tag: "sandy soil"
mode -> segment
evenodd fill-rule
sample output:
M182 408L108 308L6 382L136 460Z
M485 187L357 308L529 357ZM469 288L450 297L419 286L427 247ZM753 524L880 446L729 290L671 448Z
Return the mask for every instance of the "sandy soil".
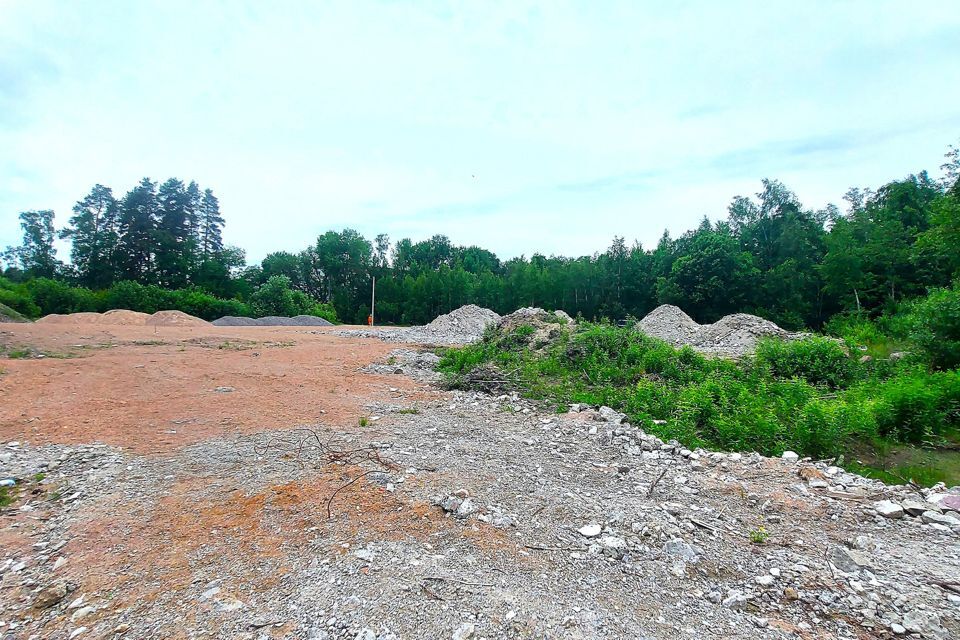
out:
M48 355L42 359L4 359L0 379L0 441L27 440L35 444L103 442L141 453L156 453L217 436L285 428L320 422L345 427L356 426L366 404L390 400L392 387L407 393L416 387L407 377L397 376L385 384L383 379L358 372L359 368L382 357L397 346L374 340L347 340L326 334L323 329L292 327L164 327L39 324L0 324L0 349L32 348Z

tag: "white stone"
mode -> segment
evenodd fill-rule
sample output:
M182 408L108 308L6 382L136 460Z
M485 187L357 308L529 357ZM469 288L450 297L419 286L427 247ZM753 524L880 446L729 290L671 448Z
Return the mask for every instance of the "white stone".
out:
M600 535L602 530L602 526L598 524L590 524L578 529L579 533L585 537L592 538Z
M894 519L902 518L904 514L904 509L899 505L889 500L874 502L874 507L877 513L885 518Z
M793 451L789 451L784 451L781 457L784 460L791 463L799 461L799 454Z

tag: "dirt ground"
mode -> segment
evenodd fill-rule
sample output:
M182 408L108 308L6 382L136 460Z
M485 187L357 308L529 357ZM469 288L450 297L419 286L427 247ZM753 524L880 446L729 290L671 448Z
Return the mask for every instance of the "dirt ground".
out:
M895 638L905 634L945 640L960 633L960 531L917 518L885 519L872 506L875 500L910 496L822 464L684 449L587 411L557 414L515 397L443 391L395 371L412 369L397 345L371 338L337 336L322 328L6 325L0 328L0 360L0 477L17 479L0 508L0 640L148 639L349 640L544 638Z
M0 326L0 353L25 347L47 355L43 358L5 359L0 366L5 372L0 378L0 441L27 440L36 444L101 442L143 454L158 453L217 436L287 428L322 422L344 428L355 427L369 402L385 402L398 394L417 390L412 381L399 375L387 385L380 379L360 373L358 369L397 348L375 340L349 341L326 334L323 329L294 327L165 327L34 324L4 324Z

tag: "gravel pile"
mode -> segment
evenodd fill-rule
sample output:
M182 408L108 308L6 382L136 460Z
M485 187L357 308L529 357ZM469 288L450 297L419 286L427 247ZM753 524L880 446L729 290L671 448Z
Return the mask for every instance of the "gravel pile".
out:
M244 326L333 326L331 322L323 318L309 315L298 315L293 317L275 316L266 316L258 319L244 317L230 316L225 316L213 321L212 324L216 326L227 326L231 327Z
M739 313L726 316L712 324L700 325L675 305L661 305L644 317L638 324L638 328L646 334L663 340L676 347L687 346L707 355L737 358L752 352L762 338L773 337L789 340L800 339L809 334L788 332L772 322L751 314Z
M431 345L461 345L479 340L488 326L495 325L500 321L500 316L491 310L470 304L440 316L427 325L402 328L352 329L336 331L336 335L347 337L364 337L375 338L388 342L398 342Z

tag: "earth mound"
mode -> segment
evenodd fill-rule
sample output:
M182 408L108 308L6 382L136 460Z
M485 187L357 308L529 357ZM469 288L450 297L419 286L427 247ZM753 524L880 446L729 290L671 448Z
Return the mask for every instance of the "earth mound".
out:
M4 304L0 303L0 323L25 323L30 321L28 319L17 311Z
M159 311L146 318L144 324L148 326L206 326L210 324L206 321L201 319L177 310L166 310Z

